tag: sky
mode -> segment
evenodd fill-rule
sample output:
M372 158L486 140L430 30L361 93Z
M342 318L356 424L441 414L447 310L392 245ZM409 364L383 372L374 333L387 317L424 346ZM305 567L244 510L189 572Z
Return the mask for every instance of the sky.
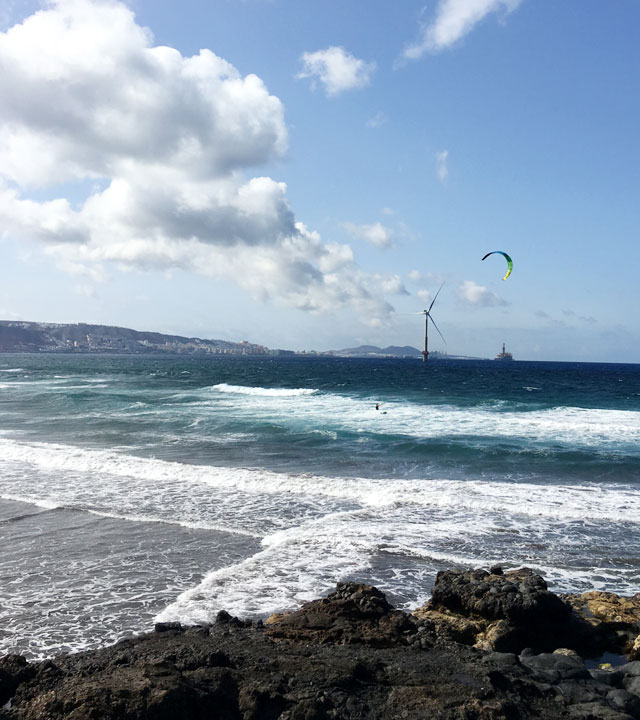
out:
M180 0L2 0L0 14L0 319L107 324L183 335L255 342L274 348L326 351L364 344L421 346L425 321L418 315L443 287L431 312L445 340L432 332L430 349L468 356L493 357L504 343L517 359L640 363L640 42L640 3L636 0L567 0L557 3L528 0ZM513 273L505 281L506 262L494 249L513 257Z

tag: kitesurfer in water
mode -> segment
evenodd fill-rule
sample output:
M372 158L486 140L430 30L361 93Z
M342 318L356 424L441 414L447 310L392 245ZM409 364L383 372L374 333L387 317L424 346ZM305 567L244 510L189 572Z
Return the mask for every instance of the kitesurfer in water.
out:
M379 403L376 403L375 408L377 410L379 410Z

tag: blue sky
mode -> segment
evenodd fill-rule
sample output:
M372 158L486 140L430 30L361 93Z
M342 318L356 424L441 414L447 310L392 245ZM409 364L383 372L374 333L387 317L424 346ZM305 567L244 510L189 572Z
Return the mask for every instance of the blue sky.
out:
M262 343L272 347L325 350L366 343L421 346L422 319L405 314L421 310L445 282L433 312L448 345L434 337L433 349L491 358L504 341L518 359L640 362L639 284L640 248L640 94L640 5L635 1L432 0L428 2L256 0L111 1L65 0L47 3L13 0L0 9L0 251L3 256L0 313L3 319L105 323L166 332ZM504 250L514 258L514 272L505 282L502 257L481 258L489 250Z

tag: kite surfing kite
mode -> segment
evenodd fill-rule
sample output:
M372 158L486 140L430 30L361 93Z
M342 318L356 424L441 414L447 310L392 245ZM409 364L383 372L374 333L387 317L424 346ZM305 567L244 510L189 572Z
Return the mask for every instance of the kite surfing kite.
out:
M512 272L513 266L513 262L510 256L506 253L502 251L493 251L486 254L482 259L484 261L488 257L493 254L500 254L504 256L506 260L508 265L508 269L505 275L501 280L506 280Z

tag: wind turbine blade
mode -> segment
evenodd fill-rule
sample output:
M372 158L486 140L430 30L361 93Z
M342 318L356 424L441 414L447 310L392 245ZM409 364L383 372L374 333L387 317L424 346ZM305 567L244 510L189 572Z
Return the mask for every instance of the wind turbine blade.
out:
M437 326L433 318L429 313L428 316L428 317L431 321L437 331L442 339L445 343L446 346L446 341L444 337Z
M443 282L433 299L429 307L427 312L429 312L432 308L441 290L444 285L444 282Z

